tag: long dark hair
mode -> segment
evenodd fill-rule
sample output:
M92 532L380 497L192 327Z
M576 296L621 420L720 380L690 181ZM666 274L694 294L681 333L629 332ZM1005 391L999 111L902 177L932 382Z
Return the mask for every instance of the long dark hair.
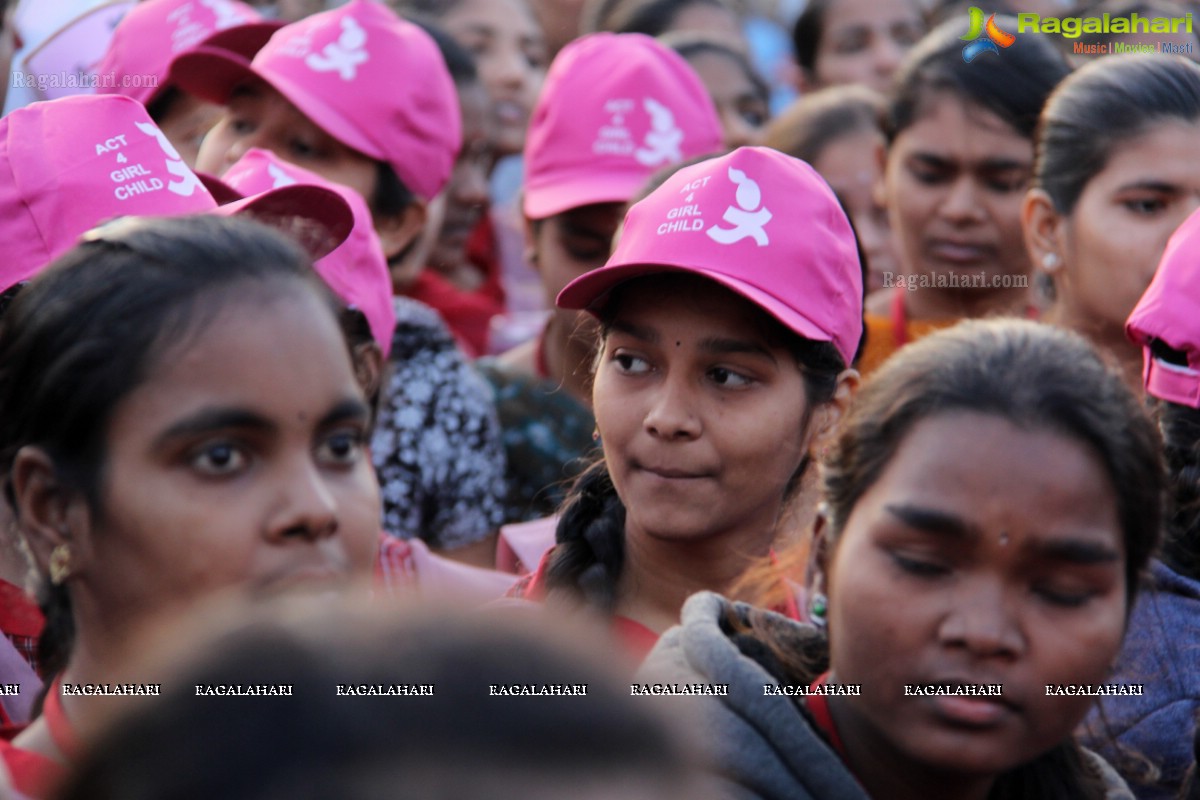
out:
M10 473L18 450L31 444L42 448L52 460L59 479L68 490L80 492L97 518L104 517L101 487L109 423L118 404L145 380L162 354L209 323L222 304L256 284L274 289L286 282L302 283L322 297L336 317L340 306L312 269L307 255L282 234L249 221L207 215L168 219L124 219L89 234L89 239L62 256L19 293L0 321L0 464L6 498L17 514ZM45 581L38 595L47 621L39 642L39 659L44 675L56 674L65 666L75 633L68 590Z
M942 24L929 33L907 55L896 74L885 117L885 134L890 142L924 114L927 101L938 93L948 92L964 103L991 112L1023 137L1032 141L1041 111L1052 90L1070 71L1070 65L1045 35L1024 32L1015 44L982 68L977 64L966 64L962 56L964 20L956 19ZM997 17L997 22L1003 30L1018 30L1016 17Z
M1034 185L1045 191L1059 214L1070 215L1088 182L1104 169L1116 147L1166 121L1195 122L1200 119L1200 66L1184 57L1136 54L1114 59L1101 58L1091 62L1064 80L1048 99L1039 124L1034 170Z
M1128 609L1132 607L1143 572L1159 541L1164 475L1160 443L1152 422L1115 371L1077 334L1023 320L972 320L925 338L905 348L881 367L860 391L823 468L827 546L833 551L858 501L880 477L910 432L922 421L940 415L963 411L997 416L1023 428L1046 429L1078 441L1097 456L1112 486L1126 554L1125 583ZM990 799L1101 798L1105 796L1095 771L1073 739L997 778ZM827 639L795 653L767 632L771 629L758 611L747 615L730 613L723 622L729 631L754 639L769 652L773 666L790 683L809 683L828 667Z
M616 587L623 567L626 510L614 487L605 462L602 457L578 477L563 507L556 531L557 546L547 568L546 583L549 597L561 596L573 603L588 606L605 613L612 613L617 600ZM789 350L804 377L807 412L802 424L807 427L814 408L833 399L839 374L846 369L846 364L832 343L803 339L769 318L773 336ZM605 339L622 295L637 285L639 278L619 285L602 310L601 339ZM796 486L810 463L806 455L790 481L789 492Z

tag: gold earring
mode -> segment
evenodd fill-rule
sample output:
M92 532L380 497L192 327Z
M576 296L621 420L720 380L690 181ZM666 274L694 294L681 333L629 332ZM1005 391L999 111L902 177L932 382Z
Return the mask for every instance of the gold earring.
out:
M71 555L69 545L64 542L55 546L50 555L49 564L50 580L53 585L58 586L63 584L70 575L70 561Z

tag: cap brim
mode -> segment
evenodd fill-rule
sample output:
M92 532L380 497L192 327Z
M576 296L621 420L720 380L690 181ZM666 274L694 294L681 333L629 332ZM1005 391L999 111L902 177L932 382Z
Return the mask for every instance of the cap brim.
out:
M226 216L246 216L283 232L298 240L315 260L328 255L348 238L354 226L353 210L336 191L313 185L290 185L222 205L213 212Z
M614 172L597 174L593 173L566 179L555 179L552 186L541 188L527 185L524 192L523 203L524 215L530 219L543 219L575 208L602 203L628 203L648 180L648 176Z
M227 105L234 89L249 80L264 80L253 71L249 60L227 50L200 45L194 49L177 56L170 65L168 81L186 92L218 105Z
M619 285L634 278L655 274L672 273L692 274L709 279L743 297L760 307L786 327L801 336L810 340L833 342L833 337L819 326L797 313L794 309L771 294L747 282L710 270L666 264L650 264L638 263L599 268L572 281L557 296L556 303L560 308L585 310L597 315L607 301L611 291Z
M243 199L244 195L222 180L207 173L196 171L197 177L220 206Z
M386 160L373 144L356 129L344 120L343 115L302 84L280 75L267 76L254 69L251 62L226 51L201 46L176 58L171 64L170 79L185 91L219 105L227 105L235 89L249 81L257 81L273 88L328 134L343 144L375 160Z
M286 24L282 21L264 21L235 26L217 31L201 41L198 46L227 50L249 60L264 46L274 33Z

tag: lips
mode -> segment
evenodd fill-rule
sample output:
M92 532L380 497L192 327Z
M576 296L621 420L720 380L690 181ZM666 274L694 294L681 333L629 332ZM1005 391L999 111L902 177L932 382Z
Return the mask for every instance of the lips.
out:
M1006 696L951 694L934 694L917 698L922 702L928 704L935 716L945 723L957 727L984 729L994 727L1020 711L1020 707ZM999 681L970 681L959 678L944 678L920 683L924 686L948 687L953 690L960 690L964 687L1002 685Z
M712 477L712 473L708 471L671 465L644 465L634 463L635 468L652 477L667 481L693 481Z
M994 256L994 250L992 246L985 243L966 240L946 239L934 239L928 241L927 248L928 252L936 259L956 265L963 266L980 266L984 262L992 260Z
M493 105L493 111L496 119L503 124L522 124L526 121L528 114L524 106L517 102L500 100Z

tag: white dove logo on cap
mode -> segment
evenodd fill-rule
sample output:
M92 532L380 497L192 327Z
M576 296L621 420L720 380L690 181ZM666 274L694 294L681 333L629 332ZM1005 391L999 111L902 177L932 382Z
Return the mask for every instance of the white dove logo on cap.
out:
M670 108L654 99L646 97L642 105L651 118L651 127L644 137L645 146L636 151L635 156L639 163L646 166L653 166L665 163L677 163L683 159L680 146L683 139L683 132L676 124L674 115Z
M191 196L197 188L203 186L195 174L182 160L177 151L159 128L151 123L136 122L136 126L145 134L155 139L167 157L166 170L181 180L171 180L166 187L169 191L181 196Z
M298 182L295 178L274 163L268 163L267 168L268 175L272 178L273 184L273 188L280 188L297 184Z
M232 3L228 0L200 0L201 5L211 10L215 18L215 30L221 30L242 24L245 20L245 15Z
M344 81L352 81L356 76L358 66L369 60L369 53L364 49L367 39L366 32L353 17L346 16L341 19L342 32L338 40L328 44L318 53L309 53L304 63L316 72L337 72Z
M762 195L758 184L743 171L730 167L728 171L729 179L737 185L735 197L737 206L729 205L723 215L724 221L732 224L734 228L724 228L714 224L706 232L714 241L726 245L735 243L746 237L752 237L759 247L769 245L769 240L763 227L771 220L773 214L764 206L759 208L762 204Z

